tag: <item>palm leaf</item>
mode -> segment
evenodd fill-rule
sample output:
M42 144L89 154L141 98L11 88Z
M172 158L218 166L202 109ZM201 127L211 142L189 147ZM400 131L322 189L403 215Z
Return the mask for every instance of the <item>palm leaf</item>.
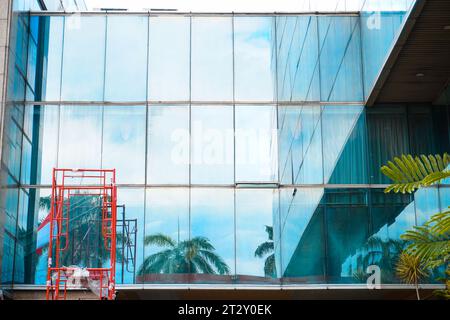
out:
M275 258L275 254L272 254L266 258L264 268L264 272L266 277L276 277L276 269Z
M446 211L432 216L423 226L414 226L413 229L406 231L401 237L402 239L410 242L405 250L409 255L414 255L423 260L426 260L431 268L434 268L441 264L449 259L450 251L450 211Z
M198 255L192 259L193 264L195 264L202 273L209 274L215 274L215 272L214 270L208 262L202 256Z
M428 276L427 266L426 266L425 262L418 257L404 252L400 254L400 256L396 268L397 276L403 281L408 284L418 284L420 281Z
M151 255L145 258L143 263L139 269L138 272L139 276L140 275L151 273L160 273L164 265L165 261L170 260L167 258L171 255L171 250L169 248L168 250L162 251Z
M214 246L210 243L209 239L205 237L195 237L193 238L187 242L190 246L194 247L197 249L201 249L213 251L215 250Z
M269 240L273 241L273 227L271 226L267 226L266 224L266 232L268 235Z
M380 169L383 174L394 182L384 190L386 193L393 191L396 193L400 192L405 193L410 193L423 186L428 186L437 183L450 176L450 170L446 168L450 165L450 156L445 152L443 156L437 155L422 155L413 158L411 155L403 155L400 157L395 157L393 161L390 161Z
M218 273L222 275L230 273L230 269L226 263L225 263L221 257L213 252L205 250L200 250L199 253L204 258L217 269Z
M258 246L254 253L255 257L257 257L261 258L267 254L273 252L274 248L274 243L269 241L266 241Z
M174 247L175 245L175 241L171 238L168 236L159 233L159 234L150 235L145 237L144 241L144 245L154 245L162 247Z

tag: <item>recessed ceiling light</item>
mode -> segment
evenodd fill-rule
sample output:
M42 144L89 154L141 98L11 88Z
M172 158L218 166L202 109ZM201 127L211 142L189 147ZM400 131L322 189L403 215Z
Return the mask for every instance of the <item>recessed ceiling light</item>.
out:
M426 75L423 73L418 73L417 72L416 77L423 77Z

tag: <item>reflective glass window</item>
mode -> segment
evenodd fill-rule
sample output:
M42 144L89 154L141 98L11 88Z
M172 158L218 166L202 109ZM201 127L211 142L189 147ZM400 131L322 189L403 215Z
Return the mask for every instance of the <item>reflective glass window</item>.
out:
M51 194L51 188L41 188L35 190L35 196L37 200L39 205L35 207L37 221L36 225L37 229L36 238L36 252L35 265L34 284L38 284L45 285L47 276L47 263L48 253L46 249L48 247L49 237L49 226L42 223L48 215L50 210Z
M191 241L198 242L203 251L199 252L200 256L195 267L190 269L192 274L191 281L195 283L205 283L209 282L216 283L231 283L231 277L235 272L235 245L234 212L234 191L230 189L212 188L192 188L191 193Z
M143 277L144 282L153 283L188 283L189 279L188 276L192 269L193 269L206 259L199 251L196 256L190 257L190 250L195 250L197 244L196 239L190 240L189 233L189 189L169 188L170 189L155 188L147 189L146 198L145 237L144 241L145 251L145 257L142 265L139 270L139 275Z
M271 68L271 40L272 17L234 17L234 43L235 65L235 99L238 101L273 101L273 78Z
M275 257L273 231L274 224L273 217L272 202L273 190L269 189L263 190L240 189L236 191L236 273L238 277L237 281L241 283L244 282L267 282L269 278L276 278L277 273Z
M404 12L381 12L378 10L369 10L361 11L361 37L363 58L362 63L364 70L364 81L365 97L367 98L372 90L375 81L382 65L387 55L402 22ZM365 6L369 8L371 6Z
M324 175L325 183L367 183L366 138L364 112L362 106L328 106L323 106L322 121Z
M295 183L302 184L306 183L321 184L323 180L322 148L321 111L321 107L317 106L303 106L301 110L299 122L298 124L300 132L302 148L301 154L293 155L301 158L298 160L299 167L294 168L295 177L294 178Z
M189 100L190 92L190 19L186 17L150 17L149 36L149 50L148 85L149 99L160 101L184 101Z
M152 106L149 107L148 132L148 156L147 161L148 179L148 183L153 184L185 184L189 183L189 151L190 147L189 124L189 106Z
M102 145L102 164L103 168L116 169L116 180L118 184L133 183L145 183L145 156L146 106L106 106L104 109L103 122Z
M395 265L399 252L405 248L407 244L399 238L403 233L412 228L416 223L414 204L412 195L408 194L395 194L393 193L385 194L383 189L371 189L371 235L365 248L365 254L370 258L369 263L378 265L382 271L381 278L382 283L402 283L396 276Z
M353 30L356 28L357 22L357 17L344 17L334 16L332 17L319 17L319 20L331 20L331 24L319 23L319 32L321 37L324 36L324 41L321 47L320 53L321 91L321 101L329 101L331 93L336 81L337 76L346 52L351 42Z
M318 46L317 17L298 17L297 29L301 36L297 36L301 40L297 45L298 54L297 61L289 68L293 69L293 79L292 100L295 101L314 100L316 101L320 100L320 89L319 77L314 74L318 74L319 69L318 58ZM319 94L313 94L316 92Z
M132 188L118 188L117 195L117 217L118 221L117 226L117 238L116 279L117 283L124 284L129 284L142 283L143 279L139 277L139 269L142 265L144 260L144 227L145 215L144 211L145 205L145 198L144 189Z
M255 182L275 181L276 177L276 152L277 148L276 129L276 109L272 106L236 106L235 113L235 127L236 177L236 181L241 182Z
M102 117L103 107L93 106L79 106L65 105L60 107L60 131L58 145L58 167L63 168L73 168L86 169L99 168L101 164L101 158L102 154L101 143Z
M319 283L324 282L325 244L324 224L324 210L321 202L324 192L322 188L288 188L282 190L285 196L280 199L280 206L284 207L285 213L281 215L281 225L282 227L281 236L282 269L283 283Z
M381 166L385 164L393 158L402 154L408 154L409 150L408 127L406 115L406 110L403 106L389 107L383 107L365 109L367 113L368 140L369 144L370 178L371 183L390 183L389 179L383 175L380 171Z
M103 96L104 78L106 18L101 16L84 16L74 15L65 17L62 82L62 95L61 99L67 101L103 101Z
M105 82L105 101L146 101L147 52L148 32L148 17L142 16L107 16L107 23L106 59Z
M369 222L368 199L367 190L351 189L330 189L325 192L327 247L327 274L329 283L351 283L359 281L357 277L361 272L365 274L366 266L360 264L359 253L363 251L369 236Z
M191 182L194 184L228 184L234 182L234 169L233 110L232 106L191 106Z
M430 219L431 216L440 212L439 203L439 192L438 188L421 188L414 193L414 198L416 215L417 225L423 225L426 221Z
M350 38L346 48L344 56L337 72L337 74L328 99L330 101L364 101L362 78L361 51L360 43L361 44L359 21L354 23L354 24Z
M41 157L40 166L37 170L37 184L51 185L52 181L52 169L57 166L57 159L59 128L59 124L60 106L41 106L39 110L42 127L40 131L41 139L39 143L40 150L45 150L45 152L41 152Z
M191 57L192 100L197 101L231 101L233 98L233 66L232 43L232 20L228 17L215 17L211 18L199 17L194 17L192 20L192 48Z

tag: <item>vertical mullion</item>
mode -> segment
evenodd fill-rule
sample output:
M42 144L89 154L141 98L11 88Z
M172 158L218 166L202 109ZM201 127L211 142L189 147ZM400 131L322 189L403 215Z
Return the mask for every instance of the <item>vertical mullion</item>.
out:
M233 80L232 78L233 94L232 98L233 100L233 180L234 186L233 191L233 199L234 227L234 275L238 274L237 273L237 239L236 206L236 146L236 118L235 113L236 115L235 92L235 34L234 29L235 17L233 12L231 19L232 57L232 66Z
M188 238L190 242L192 236L191 234L192 230L191 226L192 200L191 201L192 193L191 187L192 181L192 13L189 16L189 108L188 113L189 111L188 119L189 123L188 127L189 133L189 161L188 172L189 170L188 177L189 175L188 182ZM189 283L191 279L189 275ZM191 270L188 271L191 273Z
M107 56L108 34L108 13L105 14L104 29L105 38L104 41L104 55L103 68L104 66L103 75L103 90L102 101L103 103L101 107L101 131L100 140L101 138L100 145L100 168L103 168L103 154L104 140L103 142L104 132L105 110L105 105L104 105L106 94L106 76L107 60Z
M322 221L323 225L323 239L324 243L322 247L324 260L323 263L323 275L326 282L328 282L328 245L327 210L327 206L326 201L324 201L323 208L323 217ZM318 71L319 79L318 83L319 89L319 98L321 101L322 87L321 89L322 82L321 65L320 61L321 51L320 37L319 26L319 17L316 17L316 34L318 53L316 66ZM326 106L319 106L320 110L319 116L321 136L321 153L322 175L322 183L326 184L325 183L324 155L323 140L323 127L322 118L323 110ZM326 40L326 36L328 33L331 24L331 20L324 39L324 43ZM323 198L327 197L326 196L326 190L324 187L323 192ZM320 206L320 202L318 205ZM314 79L314 73L313 76Z
M64 62L65 40L66 18L65 16L62 17L63 21L62 36L61 57L60 74L59 97L59 103L57 107L57 117L58 121L57 123L56 156L56 161L55 165L57 169L59 166L59 150L61 130L61 108L62 94L63 78Z
M144 169L144 190L143 197L144 205L143 203L144 217L143 216L144 223L142 239L144 243L146 232L145 228L147 217L147 202L148 190L147 186L148 182L148 144L150 139L149 136L149 76L149 72L150 38L150 15L148 11L147 20L147 35L146 68L146 93L145 116L145 143L144 150L145 154L144 159L145 164ZM143 245L142 252L142 256L144 262L145 259L145 245ZM146 281L142 281L142 285L143 287Z

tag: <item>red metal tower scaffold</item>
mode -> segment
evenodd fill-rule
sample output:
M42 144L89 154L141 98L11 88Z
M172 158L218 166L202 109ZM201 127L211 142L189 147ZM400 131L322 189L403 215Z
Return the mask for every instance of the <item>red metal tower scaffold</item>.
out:
M116 239L117 191L115 177L115 169L61 169L53 168L52 189L50 204L50 232L48 248L48 267L47 271L46 300L65 300L67 296L67 288L71 286L70 282L73 275L83 269L84 278L82 286L88 287L86 282L95 282L97 294L100 299L115 299ZM101 239L93 246L96 251L101 246L102 260L97 257L82 246L82 242L92 237L92 230L98 228L97 239ZM75 236L80 234L80 228L72 226L82 219L86 212L89 212L89 217L96 216L90 220L83 220L83 235ZM80 209L76 200L81 198L89 200L84 202L89 208L80 213ZM71 259L73 265L63 265ZM85 261L95 261L94 267ZM95 228L92 221L98 221ZM70 251L70 259L66 257ZM82 259L78 257L83 256L88 258Z

